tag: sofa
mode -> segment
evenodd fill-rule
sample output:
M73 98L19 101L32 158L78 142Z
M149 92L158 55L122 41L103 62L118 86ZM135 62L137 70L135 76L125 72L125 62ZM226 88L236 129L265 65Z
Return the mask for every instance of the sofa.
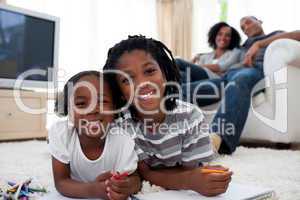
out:
M248 116L241 138L241 142L257 141L288 144L296 143L300 143L300 58L300 42L288 39L280 39L271 43L266 50L264 61L264 67L265 79L258 84L254 90L258 90L261 87L265 87L265 91L252 96L251 107ZM202 107L208 123L212 120L214 113L205 112L214 110L218 107L219 103L213 105Z

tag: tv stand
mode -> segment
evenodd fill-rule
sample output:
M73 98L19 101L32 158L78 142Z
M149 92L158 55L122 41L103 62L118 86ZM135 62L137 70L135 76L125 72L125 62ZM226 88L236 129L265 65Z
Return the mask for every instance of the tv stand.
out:
M46 120L47 112L40 114L34 114L24 111L24 108L18 106L16 102L16 97L14 97L14 89L0 89L0 140L15 140L35 138L43 138L47 137ZM47 111L47 93L30 91L24 90L19 90L20 94L20 99L23 104L27 107L33 109L38 109L45 108Z
M14 88L8 87L0 87L0 90L14 90ZM34 90L32 89L26 89L22 88L20 89L16 89L20 91L25 91L34 92Z

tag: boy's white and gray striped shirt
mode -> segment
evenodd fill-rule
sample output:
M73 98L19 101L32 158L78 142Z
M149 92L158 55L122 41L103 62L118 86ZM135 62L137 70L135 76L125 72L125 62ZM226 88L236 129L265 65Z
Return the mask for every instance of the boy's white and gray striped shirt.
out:
M145 123L137 122L133 120L129 111L125 111L122 118L119 118L117 121L127 132L131 134L135 141L136 146L135 148L140 160L144 160L150 167L171 167L179 165L179 166L196 167L200 165L204 162L208 162L212 160L214 156L214 154L208 131L202 123L204 117L200 109L195 105L177 100L177 106L173 111L166 115L164 122L159 126L160 128L155 132L150 132L145 125Z

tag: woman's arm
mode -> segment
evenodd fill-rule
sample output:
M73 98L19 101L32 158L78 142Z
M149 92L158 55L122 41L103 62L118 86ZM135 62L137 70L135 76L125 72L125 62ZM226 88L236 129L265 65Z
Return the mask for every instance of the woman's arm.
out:
M70 177L70 169L69 165L63 163L52 157L52 164L55 186L56 188L62 195L73 198L99 198L108 199L106 193L105 180L110 178L111 177L110 173L107 173L99 176L95 182L84 183L73 180Z
M230 68L238 63L240 63L242 62L241 57L242 50L237 48L233 49L226 53L227 54L226 57L221 57L217 63L219 67L221 72L225 72L229 70Z
M219 73L221 72L220 68L218 64L214 64L210 63L212 58L214 55L214 53L212 52L210 53L200 55L199 60L199 61L200 62L196 63L202 67L204 67L210 69L212 72Z
M230 52L227 52L227 53L226 57L221 57L219 61L215 64L211 64L203 65L208 68L212 71L216 73L221 73L225 72L231 67L236 64L241 62L240 58L241 52L241 50L236 48L237 49L230 50Z
M219 65L217 64L202 64L204 65L200 65L209 69L213 72L217 73L221 73L221 69Z
M194 64L196 64L200 62L200 60L201 54L200 53L196 54L192 59L191 62Z

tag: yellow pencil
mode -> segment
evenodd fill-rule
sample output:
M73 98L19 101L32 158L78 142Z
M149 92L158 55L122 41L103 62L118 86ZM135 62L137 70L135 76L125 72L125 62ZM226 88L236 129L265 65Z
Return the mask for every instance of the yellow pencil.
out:
M209 169L201 169L201 172L204 173L222 173L227 172L223 170Z

